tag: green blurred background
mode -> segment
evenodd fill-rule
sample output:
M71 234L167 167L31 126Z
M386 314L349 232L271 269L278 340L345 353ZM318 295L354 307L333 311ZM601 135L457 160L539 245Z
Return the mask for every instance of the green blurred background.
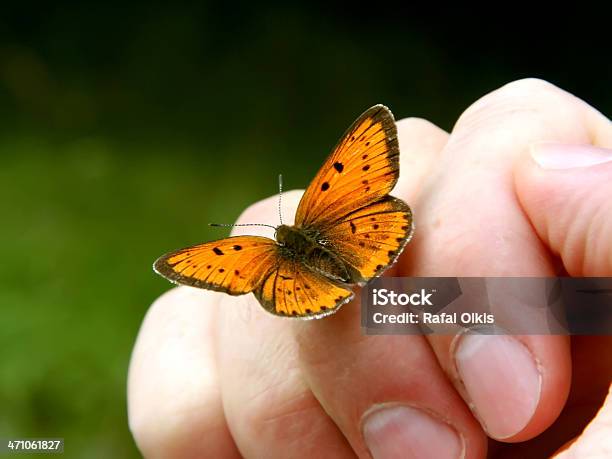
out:
M275 193L278 173L283 172L287 189L305 187L341 133L359 113L375 103L387 103L398 117L424 116L448 130L467 104L508 81L528 76L543 77L574 93L609 115L612 108L608 46L604 28L579 15L565 22L530 17L528 12L514 11L507 26L453 14L425 23L421 12L402 13L383 6L350 10L316 2L301 5L232 3L231 9L212 4L173 6L103 3L3 6L0 24L0 437L57 436L66 438L66 457L139 457L127 427L125 384L131 348L147 306L170 285L152 273L151 262L165 251L227 234L207 226L208 222L232 222L249 203Z

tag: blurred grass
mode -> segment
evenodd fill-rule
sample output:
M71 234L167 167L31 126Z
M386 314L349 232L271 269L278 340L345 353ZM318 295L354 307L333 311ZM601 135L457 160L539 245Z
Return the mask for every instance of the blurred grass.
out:
M450 20L431 28L417 18L367 10L348 18L343 10L315 3L300 6L239 4L230 11L214 5L172 6L113 5L99 2L92 5L11 5L0 18L0 211L0 437L65 436L67 458L139 457L127 428L125 384L130 351L148 305L170 285L151 271L152 260L166 251L228 234L206 226L210 222L232 222L248 204L276 192L278 173L283 173L286 188L304 188L342 132L359 113L374 103L387 103L398 117L422 116L448 129L464 107L483 94L511 80L534 75L551 80L609 113L612 103L608 79L583 70L596 67L599 59L591 28L566 39L540 33L539 24L522 23L523 42L494 25Z
M170 285L152 273L151 262L165 251L220 236L205 225L210 221L232 221L241 210L237 207L274 191L276 184L272 174L263 172L264 164L255 162L247 168L237 168L233 161L219 161L213 168L192 152L147 151L135 156L125 155L122 147L91 138L71 144L53 145L49 143L18 140L0 145L0 155L8 159L0 171L0 181L5 191L0 197L4 218L1 228L2 243L0 255L5 262L0 265L0 303L2 307L0 386L0 430L3 436L20 436L30 434L66 437L66 451L80 451L79 457L113 457L132 443L126 428L125 403L125 384L129 353L147 305ZM219 177L232 177L225 184Z

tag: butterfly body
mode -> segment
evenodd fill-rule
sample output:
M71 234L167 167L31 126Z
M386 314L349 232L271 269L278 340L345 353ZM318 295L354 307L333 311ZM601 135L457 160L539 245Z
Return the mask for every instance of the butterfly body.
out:
M360 285L381 274L397 260L413 232L412 212L405 202L388 194L399 178L399 147L396 128L391 112L385 106L377 105L364 112L348 129L303 195L296 212L294 226L282 225L276 227L275 240L257 236L235 236L182 249L162 256L154 264L155 271L175 283L238 295L253 293L263 307L272 314L307 319L325 317L353 298L352 285Z
M349 274L349 269L342 261L339 257L334 254L331 249L325 246L329 243L324 239L322 239L320 233L315 230L303 229L295 226L281 225L276 229L276 239L280 246L280 253L286 258L297 260L306 266L326 276L341 282L350 283L351 277Z

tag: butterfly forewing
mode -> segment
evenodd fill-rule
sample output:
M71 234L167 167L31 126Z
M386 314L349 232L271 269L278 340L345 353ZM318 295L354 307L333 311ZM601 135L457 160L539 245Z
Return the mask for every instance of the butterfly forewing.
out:
M379 105L366 110L348 130L306 191L299 205L296 217L296 226L315 233L325 243L325 247L333 252L352 268L352 283L362 283L380 274L397 259L411 235L413 227L412 214L408 205L401 200L388 195L398 180L399 174L399 149L395 124L392 114L386 107Z
M316 227L322 229L339 220L347 214L374 202L386 196L396 183L399 173L399 149L395 124L391 112L384 106L378 105L371 108L361 115L346 132L328 159L309 186L301 200L297 210L295 221L296 226L305 228Z
M267 274L278 265L278 246L274 240L265 237L249 236L237 236L182 249L160 257L154 264L155 271L175 283L224 292L234 295L249 293L256 289Z

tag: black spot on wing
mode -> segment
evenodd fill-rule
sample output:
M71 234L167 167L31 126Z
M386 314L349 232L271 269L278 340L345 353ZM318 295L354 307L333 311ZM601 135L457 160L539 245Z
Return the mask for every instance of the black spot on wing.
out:
M218 255L222 255L224 254L222 250L217 247L215 247L214 249L213 247L213 252Z
M339 162L335 162L334 165L335 170L340 173L341 172L343 171L344 167L344 165L343 164Z

